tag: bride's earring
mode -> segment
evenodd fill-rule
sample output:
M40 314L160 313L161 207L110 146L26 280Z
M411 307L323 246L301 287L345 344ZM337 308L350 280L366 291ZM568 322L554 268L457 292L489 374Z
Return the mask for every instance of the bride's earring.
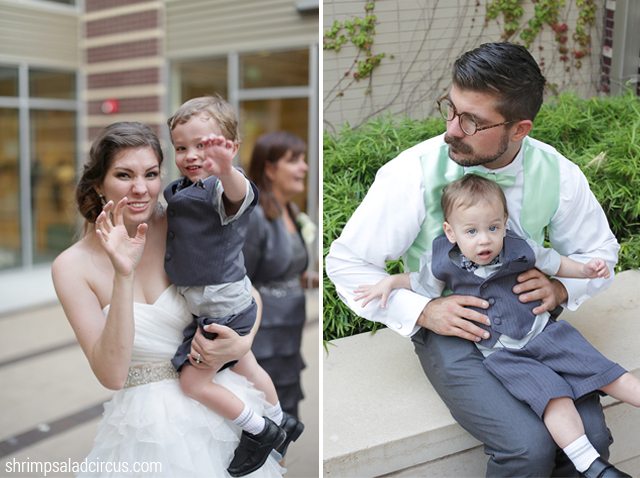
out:
M106 201L105 196L100 193L97 193L100 200L102 206L104 206L106 205Z

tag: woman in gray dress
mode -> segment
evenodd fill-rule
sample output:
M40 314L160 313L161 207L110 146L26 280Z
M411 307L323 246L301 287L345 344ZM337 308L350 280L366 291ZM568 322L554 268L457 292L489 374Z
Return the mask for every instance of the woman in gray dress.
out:
M317 273L310 281L307 276L308 255L303 236L304 218L308 219L292 201L294 196L304 191L306 174L308 169L305 159L306 144L302 139L288 132L267 133L258 139L252 153L249 177L259 188L259 205L252 211L247 239L243 250L247 274L262 296L263 304L263 319L252 349L259 363L270 375L276 387L283 410L298 418L298 403L303 397L300 381L300 373L305 366L300 350L302 333L306 316L303 284L311 284L317 287Z

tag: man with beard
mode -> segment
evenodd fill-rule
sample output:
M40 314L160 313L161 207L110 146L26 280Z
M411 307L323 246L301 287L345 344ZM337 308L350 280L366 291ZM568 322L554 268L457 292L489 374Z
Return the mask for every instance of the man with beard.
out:
M508 204L511 230L542 244L546 229L552 247L563 255L584 262L597 256L614 265L619 247L602 210L580 169L550 146L528 136L541 105L545 81L536 62L524 47L508 43L487 43L464 54L454 62L452 87L446 96L438 100L439 111L447 121L445 133L413 146L382 167L363 201L332 245L326 260L326 270L342 300L359 316L381 323L412 340L416 353L428 378L457 421L484 445L488 460L486 476L570 476L577 471L556 446L539 417L529 407L512 396L483 366L483 356L473 344L489 336L477 323L489 325L489 317L468 307L488 309L492 298L454 295L430 299L405 289L394 292L382 309L375 300L363 308L354 298L354 292L360 284L374 283L387 276L385 261L404 257L407 270L416 271L432 242L442 231L441 193L445 185L471 171L494 180L503 188ZM521 274L513 290L523 303L531 303L534 315L562 306L572 310L610 284L610 280L549 279L535 268ZM611 440L597 394L589 394L576 401L588 439L606 461Z

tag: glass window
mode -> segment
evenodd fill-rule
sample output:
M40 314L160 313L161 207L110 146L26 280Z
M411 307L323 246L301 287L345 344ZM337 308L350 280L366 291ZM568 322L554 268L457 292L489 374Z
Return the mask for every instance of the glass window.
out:
M76 5L76 0L45 0L54 3L64 4L69 5Z
M30 69L29 74L29 93L31 97L38 98L72 99L76 99L76 75L72 72L65 72L52 70L36 69Z
M19 128L18 111L14 109L6 109L0 108L0 270L21 265L20 204L19 175Z
M18 68L6 67L0 66L0 96L14 97L18 96Z
M225 57L220 59L210 59L184 62L179 65L180 85L180 104L188 99L203 96L211 95L217 93L226 99L228 94L227 75L227 61Z
M307 48L302 50L282 51L275 52L271 51L260 52L240 55L240 88L248 88L281 87L294 86L307 86L309 81L309 53Z
M33 253L34 263L51 261L56 255L71 244L76 230L76 219L74 191L76 176L75 164L76 150L76 125L75 112L61 111L47 111L32 110L31 115L31 204L33 227Z
M240 103L240 132L242 143L240 149L240 164L248 172L252 150L257 138L263 134L268 132L284 130L295 134L301 138L308 144L308 98L296 98L294 99L275 99L244 101ZM306 191L294 199L302 210L306 210Z

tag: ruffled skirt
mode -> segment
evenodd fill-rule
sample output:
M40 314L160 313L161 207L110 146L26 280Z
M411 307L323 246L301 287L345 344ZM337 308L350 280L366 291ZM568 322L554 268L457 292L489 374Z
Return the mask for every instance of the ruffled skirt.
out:
M170 379L120 390L104 405L105 409L92 450L85 461L85 473L80 473L79 477L116 477L125 476L181 478L211 477L228 477L227 469L239 440L242 430L196 401L185 396L180 389L178 380ZM245 378L228 369L217 375L216 382L231 390L256 412L262 413L264 403L262 393L253 388ZM285 470L277 462L279 456L273 451L264 466L248 476L258 478L281 477Z

